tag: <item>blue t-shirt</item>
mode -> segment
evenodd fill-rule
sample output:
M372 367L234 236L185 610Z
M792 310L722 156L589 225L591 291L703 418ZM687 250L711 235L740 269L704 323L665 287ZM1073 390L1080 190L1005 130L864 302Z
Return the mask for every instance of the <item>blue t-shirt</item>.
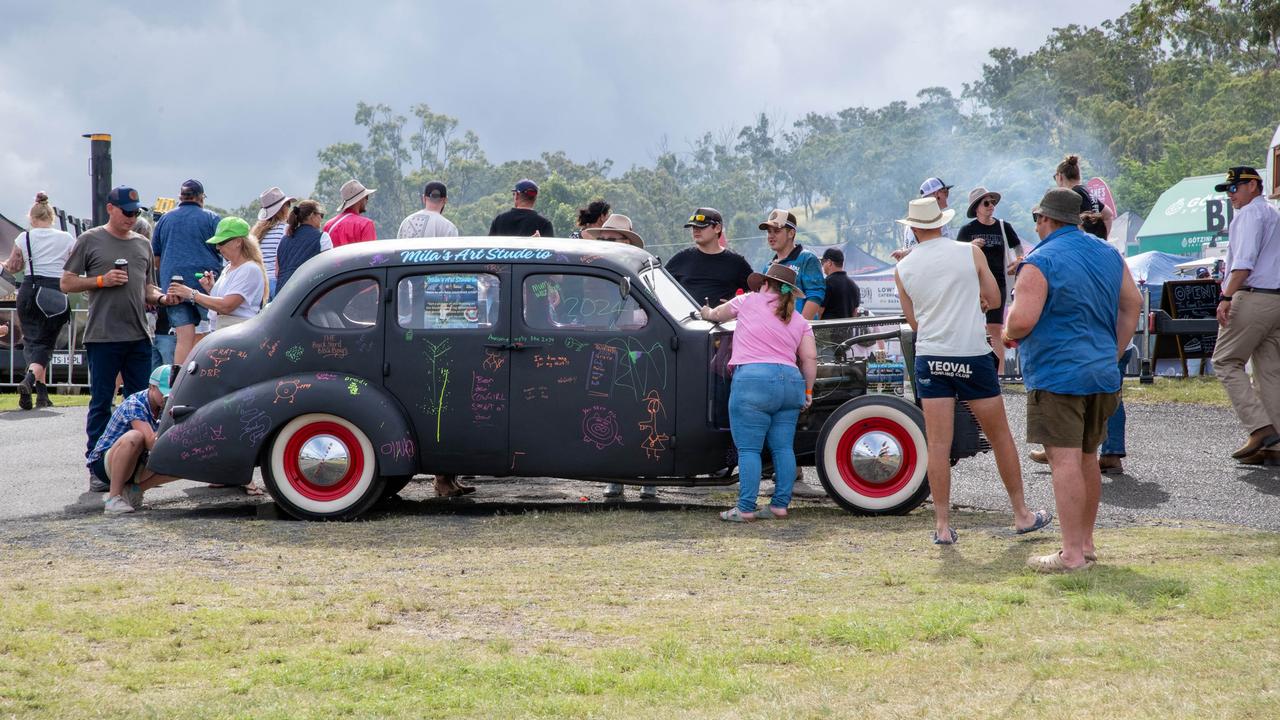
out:
M1025 262L1035 266L1046 278L1048 290L1044 307L1037 323L1020 344L1024 380L1027 390L1042 390L1065 395L1085 395L1117 392L1120 388L1116 326L1120 290L1124 272L1124 261L1116 250L1101 240L1073 226L1060 229L1049 235L1026 256Z
M168 287L171 278L175 275L182 275L185 284L195 289L201 289L194 273L210 270L219 270L223 263L221 256L212 245L207 244L207 240L215 235L220 218L217 214L205 209L193 202L185 202L161 217L153 232L152 247L154 255L160 258L159 286L163 289Z
M815 303L821 307L825 301L826 281L821 268L821 262L814 253L804 250L802 245L796 244L787 257L777 261L793 268L797 274L797 283L800 289L805 295L805 303ZM761 269L762 273L767 271L768 265L773 263L773 258ZM803 304L797 303L797 312L803 312Z
M148 388L128 396L114 411L105 430L92 450L87 457L87 464L91 464L106 453L125 433L129 431L134 420L140 420L148 423L154 432L158 428L159 422L153 415L148 397L149 387Z

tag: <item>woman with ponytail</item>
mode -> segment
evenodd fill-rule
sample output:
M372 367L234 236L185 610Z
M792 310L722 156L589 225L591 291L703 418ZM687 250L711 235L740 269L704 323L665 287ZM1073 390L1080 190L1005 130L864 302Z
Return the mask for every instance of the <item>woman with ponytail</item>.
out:
M52 405L47 392L47 369L60 332L70 317L69 305L59 286L64 266L76 240L69 234L52 227L55 215L47 194L39 192L28 214L30 229L15 238L15 246L4 267L11 272L24 272L24 278L18 292L17 310L24 336L24 355L29 367L18 387L20 409L33 409L32 394L36 396L35 407L48 407Z
M729 366L734 370L729 403L730 427L739 458L739 499L736 507L719 514L722 521L739 522L786 517L796 474L794 434L800 412L810 406L816 373L816 345L810 324L795 308L805 296L798 286L795 268L775 261L764 274L752 272L747 281L753 292L737 296L714 309L705 305L700 312L704 319L720 322L737 317ZM756 509L761 473L761 453L766 441L773 459L776 479L771 501L765 508Z
M282 290L295 271L305 262L319 253L333 248L332 241L327 233L322 230L323 220L325 212L317 201L309 199L300 202L292 208L288 215L286 232L277 250L277 276L276 289L272 298Z
M272 187L262 193L259 199L261 207L258 213L258 221L253 227L250 233L252 237L256 239L261 250L262 262L267 274L270 294L274 295L277 282L277 269L276 260L278 245L286 233L288 215L296 198L287 196L277 187Z
M1095 199L1081 182L1080 157L1071 153L1057 167L1054 180L1059 187L1071 189L1081 196L1081 229L1105 241L1108 237L1115 214L1104 204Z

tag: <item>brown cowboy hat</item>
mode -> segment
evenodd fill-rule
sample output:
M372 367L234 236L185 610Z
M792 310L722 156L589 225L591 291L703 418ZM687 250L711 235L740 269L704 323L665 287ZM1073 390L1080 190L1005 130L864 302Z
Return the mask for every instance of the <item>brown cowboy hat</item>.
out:
M635 247L644 248L643 238L632 230L632 222L628 216L616 214L610 215L599 228L587 228L581 231L582 237L588 239L597 239L599 234L606 231L621 234L626 238L625 242Z
M748 278L747 282L752 291L759 291L768 277L792 288L791 293L798 299L802 299L806 296L797 285L797 274L795 269L788 265L778 262L773 262L767 269L765 273L752 273Z

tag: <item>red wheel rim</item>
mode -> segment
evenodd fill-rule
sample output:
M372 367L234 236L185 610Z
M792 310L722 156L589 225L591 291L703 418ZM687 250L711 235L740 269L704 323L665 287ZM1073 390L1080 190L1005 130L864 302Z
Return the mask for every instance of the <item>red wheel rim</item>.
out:
M311 500L322 502L328 502L342 498L355 488L363 474L364 456L362 447L355 435L344 426L333 422L324 421L309 424L298 430L288 441L285 448L283 462L285 478L298 493ZM345 445L350 462L344 476L332 485L319 485L310 481L301 470L299 463L300 451L307 441L319 435L329 435L336 438Z
M866 497L881 498L890 496L902 490L910 481L917 466L918 456L915 441L901 424L882 417L873 417L856 422L845 430L837 447L836 465L842 480L851 490ZM858 439L870 432L880 432L891 436L899 445L902 451L902 461L897 473L886 481L878 483L867 480L856 472L852 462L852 448Z

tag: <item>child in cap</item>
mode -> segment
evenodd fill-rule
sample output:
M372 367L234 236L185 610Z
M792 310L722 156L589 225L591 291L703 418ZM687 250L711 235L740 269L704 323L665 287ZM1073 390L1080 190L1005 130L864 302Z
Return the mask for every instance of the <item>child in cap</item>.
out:
M152 372L147 389L131 394L114 410L106 429L88 457L88 468L94 477L110 485L104 508L105 514L116 515L133 512L140 507L144 491L179 478L156 474L145 467L150 449L154 446L161 413L171 390L172 366L162 365Z

